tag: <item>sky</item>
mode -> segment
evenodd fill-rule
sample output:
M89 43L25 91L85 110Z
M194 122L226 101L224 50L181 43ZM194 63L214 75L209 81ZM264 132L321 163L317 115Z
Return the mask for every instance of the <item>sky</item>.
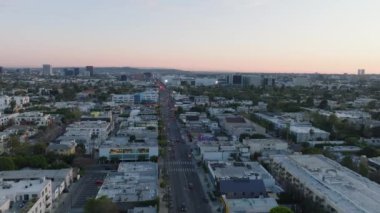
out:
M367 73L380 73L380 0L374 0L63 0L0 0L0 66L9 67L39 67L46 63L56 67L63 66L123 66L173 68L192 70L252 72L309 72L332 73L355 73L358 68L365 68Z

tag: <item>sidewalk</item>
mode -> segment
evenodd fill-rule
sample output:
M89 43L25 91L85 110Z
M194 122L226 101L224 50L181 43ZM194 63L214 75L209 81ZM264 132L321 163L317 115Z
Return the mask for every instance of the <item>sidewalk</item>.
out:
M168 213L169 211L168 207L167 206L168 202L163 200L167 186L165 188L161 188L160 185L161 181L163 180L162 178L163 174L159 173L160 176L158 180L158 190L159 202L159 206L158 213ZM160 170L162 170L162 165L164 164L164 160L160 159L158 162Z
M222 209L222 204L220 203L218 197L216 201L212 201L209 196L208 193L209 192L213 193L213 192L215 189L214 185L210 179L209 175L207 173L206 174L201 164L201 166L200 167L196 166L197 173L199 177L202 187L204 190L206 196L209 201L209 204L211 208L212 212L218 212L217 210L218 208ZM194 155L193 153L194 158L197 162L201 160L199 155Z

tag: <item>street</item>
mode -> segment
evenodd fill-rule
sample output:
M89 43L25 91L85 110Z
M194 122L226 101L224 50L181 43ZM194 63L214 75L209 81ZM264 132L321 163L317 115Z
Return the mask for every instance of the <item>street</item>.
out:
M183 139L173 111L174 106L170 96L170 91L163 87L160 92L160 103L161 115L168 141L167 153L164 160L164 168L163 170L167 172L169 180L170 203L169 212L178 212L203 213L212 212L209 205L205 200L206 196L198 175L196 171L196 163L190 155L191 150Z

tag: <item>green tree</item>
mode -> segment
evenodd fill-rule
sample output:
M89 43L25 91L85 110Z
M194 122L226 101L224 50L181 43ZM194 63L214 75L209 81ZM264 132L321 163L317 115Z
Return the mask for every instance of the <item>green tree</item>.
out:
M368 166L366 164L362 163L360 163L359 166L359 172L358 170L359 174L360 174L365 177L368 177L368 171L369 173Z
M107 157L103 156L102 155L99 159L99 163L106 163L107 161Z
M318 108L326 110L328 109L328 101L325 99L321 101L318 107Z
M314 99L312 97L308 97L306 100L305 105L307 107L313 107L314 105Z
M46 144L40 143L38 143L32 146L32 148L33 154L38 155L44 155L46 152Z
M84 212L87 213L115 213L119 212L117 205L113 203L111 199L110 199L105 196L103 196L97 199L89 199L86 203L84 208Z
M270 211L270 213L293 213L293 211L287 207L283 206L279 206L272 208Z
M354 164L351 157L350 156L346 156L342 159L341 163L342 165L352 170L356 169L355 168Z
M155 162L159 161L158 160L158 157L156 156L151 156L150 159L150 161Z
M10 108L13 112L15 109L16 105L16 101L15 100L11 100L10 104Z
M375 157L379 156L379 152L374 148L372 147L368 147L368 146L364 148L357 153L360 155L365 155L369 158Z
M13 160L9 157L0 157L0 171L13 170L17 169L16 168L16 167Z

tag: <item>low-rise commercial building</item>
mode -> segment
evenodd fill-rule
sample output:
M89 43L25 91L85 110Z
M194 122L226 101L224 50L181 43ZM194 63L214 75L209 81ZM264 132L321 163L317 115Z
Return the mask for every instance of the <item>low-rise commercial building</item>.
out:
M216 186L219 186L220 181L225 180L262 180L264 184L265 188L268 193L277 193L283 191L280 187L276 185L275 180L269 172L257 162L208 162L207 165L211 178Z
M330 135L330 133L320 129L314 127L309 124L297 124L295 125L291 125L289 129L290 132L294 137L295 142L299 143L306 142L312 140L312 141L319 140L328 140Z
M228 213L269 213L271 209L277 206L279 206L278 205L275 199L270 197L253 198L235 199L229 199L225 197L227 196L222 196L222 200L224 207L225 211L223 212Z
M99 157L105 157L109 160L113 159L117 159L121 161L149 160L152 157L158 157L158 148L157 141L150 142L148 141L137 142L129 141L129 138L125 137L115 137L108 140L99 147Z
M143 92L131 94L113 94L112 97L112 102L120 104L131 104L129 105L148 103L157 103L159 95L158 94L158 90L154 89L150 89Z
M156 163L148 162L130 162L128 163L120 163L119 165L118 172L109 173L105 179L97 195L97 198L104 196L106 196L116 203L140 202L145 201L152 201L156 199L158 195L158 167Z
M227 133L228 134L232 136L238 137L242 134L251 134L249 135L256 134L265 134L266 132L265 128L258 125L241 116L229 115L225 115L227 116L219 116L219 124Z
M288 143L285 142L285 141L278 139L268 138L270 139L243 139L243 144L249 146L251 154L258 153L265 151L271 151L276 150L274 151L283 150L287 150L288 148Z

